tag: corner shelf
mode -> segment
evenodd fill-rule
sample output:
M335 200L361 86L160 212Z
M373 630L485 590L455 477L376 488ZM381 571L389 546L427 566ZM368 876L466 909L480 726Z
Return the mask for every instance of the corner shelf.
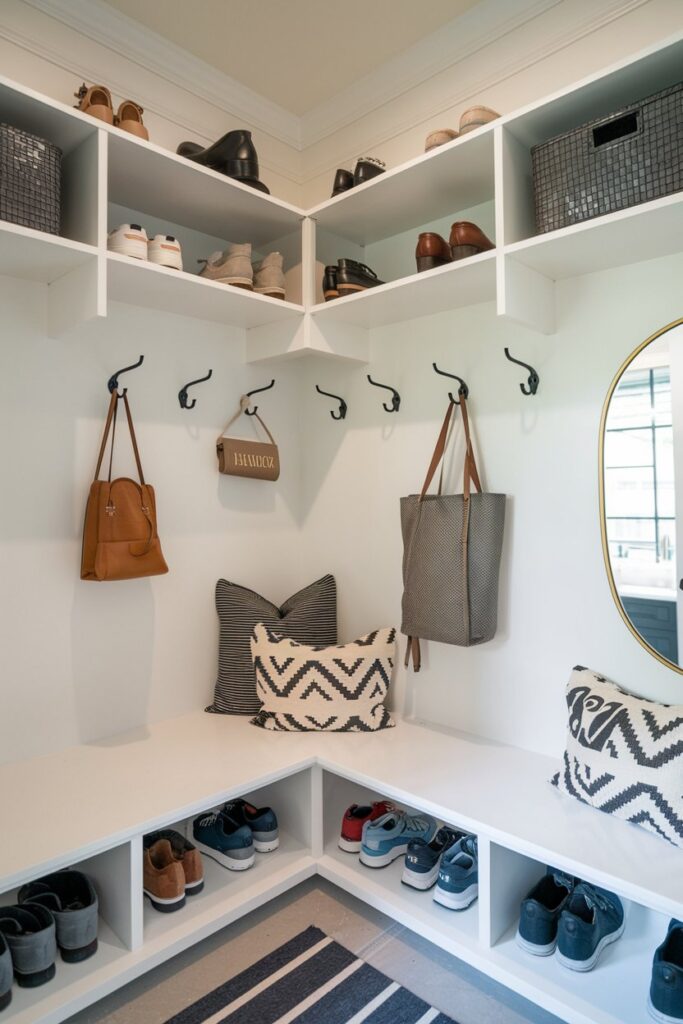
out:
M4 221L0 221L0 275L50 284L84 264L97 259L98 250L95 246L39 231Z
M298 321L305 311L301 306L217 282L205 280L198 276L109 252L107 256L108 299L137 306L161 310L201 320L213 321L237 327L249 328L287 321Z
M334 321L369 329L496 299L496 252L492 250L430 271L414 274L350 296L315 305L310 311L322 327L326 321Z

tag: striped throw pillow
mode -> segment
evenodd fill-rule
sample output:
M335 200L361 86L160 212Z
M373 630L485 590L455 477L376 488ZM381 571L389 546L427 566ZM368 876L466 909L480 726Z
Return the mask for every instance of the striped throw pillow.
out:
M366 732L391 727L395 724L384 704L393 671L397 631L391 628L377 630L352 643L336 646L307 646L284 637L262 623L255 628L251 643L258 696L264 705L251 722L266 729L280 731L325 731Z
M551 781L562 792L603 811L637 824L683 848L683 705L669 706L637 697L627 693L606 678L578 665L573 671L567 686L566 696L569 712L568 729L563 766Z
M337 642L337 617L336 584L333 575L327 575L289 598L279 607L253 591L221 578L216 585L216 604L220 625L218 674L215 686L213 703L204 710L215 713L256 714L261 704L256 692L256 682L250 647L250 638L257 623L262 622L284 635L303 643L329 645Z

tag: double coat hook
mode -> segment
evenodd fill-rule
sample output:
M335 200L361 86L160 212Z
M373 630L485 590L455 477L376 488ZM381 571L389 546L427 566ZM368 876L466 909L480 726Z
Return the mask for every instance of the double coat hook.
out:
M208 374L198 379L189 382L183 386L178 395L179 403L181 408L190 410L194 408L196 404L196 399L193 399L190 403L188 400L188 388L210 379L212 375L212 369L209 369Z
M337 413L330 411L331 417L335 420L341 420L345 419L347 412L347 403L343 398L323 390L316 384L315 386L318 393L327 396L339 402L339 409Z
M107 385L110 394L113 394L114 390L118 392L119 382L118 378L122 374L130 371L141 366L144 360L144 356L141 355L138 361L115 372L109 379ZM118 394L120 399L128 390L124 388L123 392Z
M540 379L538 374L534 368L528 364L511 356L509 349L505 347L504 352L507 359L512 362L523 367L529 372L528 382L528 387L520 382L520 390L526 396L536 395L540 383Z
M389 413L398 412L400 407L400 396L397 390L390 386L382 384L373 380L370 374L367 374L367 380L371 385L388 390L392 393L391 403L389 406L385 401L383 404L383 408Z
M458 392L459 398L464 398L467 400L469 396L469 389L466 383L463 379L456 375L440 370L435 362L433 362L433 369L437 374L457 380L459 384ZM454 397L450 391L449 394L449 398L452 403L459 405L460 401Z
M269 390L274 387L275 379L272 379L269 385L247 392L246 397L250 399L253 395ZM253 409L245 408L245 415L252 416L256 414L259 406L254 406Z

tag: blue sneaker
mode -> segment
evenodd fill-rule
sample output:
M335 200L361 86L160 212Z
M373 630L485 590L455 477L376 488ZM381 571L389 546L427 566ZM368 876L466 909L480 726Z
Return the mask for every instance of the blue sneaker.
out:
M683 1020L683 921L672 919L669 924L667 935L664 941L655 952L653 962L651 983L648 1004L648 1010L652 1018L660 1024L680 1024Z
M604 949L622 935L625 926L623 906L619 898L614 894L582 881L577 885L560 917L558 932L556 957L563 966L575 971L588 972L595 966Z
M409 815L404 811L394 810L373 821L369 820L363 826L360 861L367 866L377 868L386 866L405 853L411 840L421 839L429 843L437 830L437 822L429 816L417 815Z
M239 825L247 825L252 833L255 850L260 853L272 852L277 849L279 845L278 819L275 813L270 807L258 808L242 799L238 799L228 802L224 805L221 812Z
M226 868L237 871L246 870L254 864L255 852L252 834L248 826L232 821L226 814L220 812L201 815L193 821L193 834L196 846L204 854Z
M437 881L441 856L466 833L443 825L429 842L423 839L414 839L409 842L406 854L402 878L402 883L423 891L432 887Z
M516 935L517 944L526 952L538 956L548 956L554 952L557 944L557 935L560 917L578 880L557 870L548 867L546 873L530 891L522 902L518 929Z
M437 885L433 897L434 901L449 909L456 910L465 910L478 896L478 860L477 839L475 835L466 834L453 845L442 857L439 869Z

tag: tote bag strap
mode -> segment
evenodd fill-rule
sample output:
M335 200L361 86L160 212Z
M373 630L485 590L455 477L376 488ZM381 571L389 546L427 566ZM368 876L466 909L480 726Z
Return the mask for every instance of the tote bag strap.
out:
M240 399L240 404L237 411L226 424L220 434L217 440L219 443L226 434L226 431L235 423L241 414L246 411L250 403L249 396L243 395ZM268 437L272 445L276 447L276 442L266 425L257 412L251 414L259 423Z
M472 482L479 493L482 489L471 438L466 399L461 397L460 402L464 429L466 442L466 447L464 469L463 494L466 499L470 497L470 486Z
M450 402L445 415L423 486L420 496L420 502L424 499L439 464L443 458L449 437L449 430L454 409L458 412L454 402Z
M115 389L112 394L103 436L98 458L94 479L98 480L110 430L111 432L111 441L108 476L108 481L111 482L118 404L119 396L123 398L135 460L141 485L145 487L145 482L129 404L126 393L120 396Z

